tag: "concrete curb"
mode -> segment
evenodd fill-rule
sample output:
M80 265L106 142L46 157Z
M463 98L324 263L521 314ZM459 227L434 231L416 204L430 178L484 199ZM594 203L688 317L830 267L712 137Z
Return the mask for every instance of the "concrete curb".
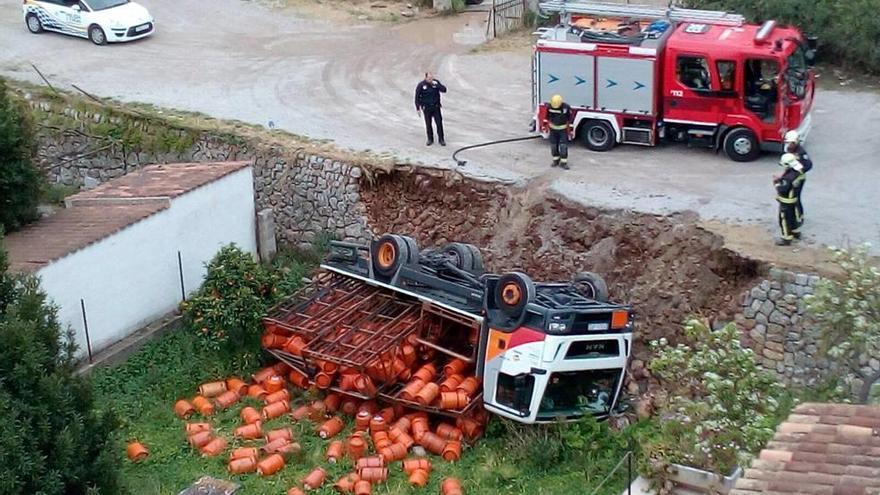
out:
M88 376L94 368L99 367L113 366L124 361L131 355L143 347L147 342L160 337L182 326L182 315L173 312L166 315L133 333L127 337L107 347L94 355L91 364L86 357L77 367L75 373L82 376Z

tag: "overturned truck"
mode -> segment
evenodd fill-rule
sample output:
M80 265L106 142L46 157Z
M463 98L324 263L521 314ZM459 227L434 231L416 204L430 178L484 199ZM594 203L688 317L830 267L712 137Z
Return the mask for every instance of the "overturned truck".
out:
M485 420L485 410L524 423L570 420L589 415L604 417L616 409L632 344L633 312L629 306L609 303L605 282L593 273L582 273L563 283L535 283L524 273L485 274L480 251L472 244L452 243L442 248L420 250L413 238L388 233L366 245L333 242L328 257L311 283L270 310L264 320L264 348L289 367L290 382L305 387L313 386L357 400L376 400L396 406L454 418L463 429L478 430Z

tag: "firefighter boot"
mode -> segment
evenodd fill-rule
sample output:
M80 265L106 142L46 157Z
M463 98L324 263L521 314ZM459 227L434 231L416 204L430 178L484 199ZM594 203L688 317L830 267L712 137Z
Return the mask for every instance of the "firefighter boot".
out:
M788 239L780 238L779 238L775 241L775 245L780 246L787 246L791 245L792 241Z
M560 161L559 157L555 156L554 155L551 165L551 167L555 167L554 168L560 165Z

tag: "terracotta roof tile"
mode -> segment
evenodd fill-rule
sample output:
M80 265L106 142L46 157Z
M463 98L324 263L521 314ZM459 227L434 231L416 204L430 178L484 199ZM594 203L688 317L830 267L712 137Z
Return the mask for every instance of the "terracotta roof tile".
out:
M20 231L8 234L3 242L8 252L11 271L29 272L38 270L51 262L85 247L169 207L171 199L214 181L250 165L249 161L206 163L154 165L141 168L122 177L107 182L91 190L82 192L66 199L67 208L26 227Z
M880 495L880 428L877 424L880 413L880 407L837 404L822 404L810 403L797 406L788 420L779 426L774 437L738 481L731 495L775 494L844 495Z

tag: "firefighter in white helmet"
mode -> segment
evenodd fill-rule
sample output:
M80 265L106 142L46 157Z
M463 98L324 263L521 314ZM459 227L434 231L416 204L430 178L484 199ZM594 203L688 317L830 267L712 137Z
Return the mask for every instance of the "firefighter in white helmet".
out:
M570 106L564 102L561 95L556 94L551 97L547 109L547 123L549 127L549 138L551 145L551 153L553 160L551 167L559 166L562 168L568 170L568 148L570 127L573 115Z
M797 200L795 185L798 179L803 176L803 168L796 155L792 153L784 153L781 158L779 164L784 170L783 174L774 178L774 184L777 194L777 201L779 205L778 220L781 231L781 237L775 243L781 246L790 245L793 240L800 239L800 224L797 219L795 211Z
M813 163L807 151L801 142L798 131L794 130L789 130L784 136L784 152L794 154L803 168L800 180L796 185L796 190L795 192L797 199L795 210L798 222L803 224L804 218L804 213L802 201L802 193L806 178L805 174L812 169Z

